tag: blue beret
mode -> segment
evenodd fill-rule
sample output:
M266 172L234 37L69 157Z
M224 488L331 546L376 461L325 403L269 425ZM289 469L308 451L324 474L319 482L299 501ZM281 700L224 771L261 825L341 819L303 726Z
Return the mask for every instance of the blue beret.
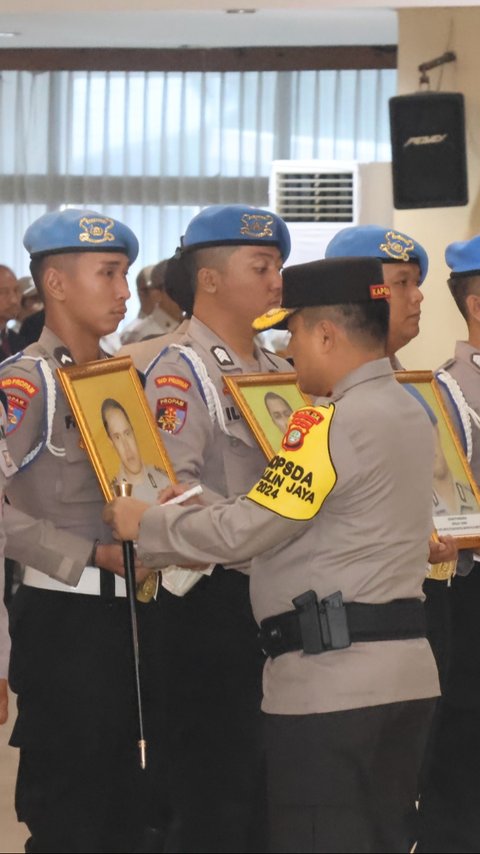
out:
M424 281L428 270L428 255L422 246L407 235L393 229L374 225L356 226L343 229L335 235L326 248L325 257L339 257L362 256L376 257L383 262L413 262L418 263L420 270L420 284Z
M94 211L69 208L61 211L44 214L27 228L24 237L24 245L32 258L53 254L93 251L112 251L127 254L130 264L135 261L139 250L138 240L130 228L117 220Z
M203 247L225 245L272 245L277 246L284 261L289 257L291 245L290 236L286 223L277 215L267 210L243 205L213 205L204 209L191 220L181 241L183 250L195 249Z
M445 253L445 260L452 272L453 277L458 276L476 274L480 274L480 234L467 241L461 242L454 242L447 246Z

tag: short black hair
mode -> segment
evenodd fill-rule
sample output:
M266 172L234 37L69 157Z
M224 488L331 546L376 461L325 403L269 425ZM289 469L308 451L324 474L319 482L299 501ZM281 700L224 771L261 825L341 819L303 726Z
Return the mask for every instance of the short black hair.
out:
M364 345L379 344L386 344L388 335L390 310L388 302L384 299L380 299L369 302L345 303L334 305L309 307L302 310L306 326L312 326L321 317L326 317L344 328L348 335Z

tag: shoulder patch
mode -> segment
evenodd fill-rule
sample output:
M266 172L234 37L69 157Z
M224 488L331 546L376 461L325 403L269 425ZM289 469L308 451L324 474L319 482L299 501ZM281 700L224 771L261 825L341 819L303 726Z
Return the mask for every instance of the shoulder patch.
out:
M191 382L187 380L182 377L171 375L162 375L155 378L155 385L160 388L165 386L169 386L176 387L184 391L188 391L191 386Z
M23 419L29 405L30 401L39 391L39 387L22 377L4 377L0 379L0 388L7 394L8 406L8 418L7 435L17 429Z
M173 435L178 434L183 427L186 421L188 406L187 402L179 398L171 396L157 399L155 418L159 429Z
M306 407L296 411L291 417L288 430L282 444L282 449L268 464L261 479L248 494L249 499L285 518L301 521L312 519L320 510L324 502L336 484L337 476L330 454L329 430L336 410L333 403L327 406Z
M12 377L9 376L0 378L0 388L8 394L11 389L21 391L29 397L32 397L38 393L39 388L28 380L22 377Z

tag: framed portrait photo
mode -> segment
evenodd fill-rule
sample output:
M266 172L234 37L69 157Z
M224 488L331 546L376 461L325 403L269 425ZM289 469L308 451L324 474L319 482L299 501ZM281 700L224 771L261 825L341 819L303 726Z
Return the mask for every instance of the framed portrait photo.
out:
M433 521L437 535L453 535L459 548L478 548L480 544L480 494L458 436L453 425L437 382L431 371L397 371L396 377L418 400L422 404L430 419L434 433L435 454L434 459L433 504Z
M158 492L176 480L173 468L165 450L135 367L130 356L107 359L57 369L58 378L69 402L86 450L95 471L106 500L111 500L115 495L115 485L123 483L131 483L133 497L151 503L155 502Z
M227 387L243 416L249 425L259 445L269 460L279 451L282 439L287 429L290 416L295 410L312 404L312 400L299 389L295 372L261 373L225 376L224 380Z

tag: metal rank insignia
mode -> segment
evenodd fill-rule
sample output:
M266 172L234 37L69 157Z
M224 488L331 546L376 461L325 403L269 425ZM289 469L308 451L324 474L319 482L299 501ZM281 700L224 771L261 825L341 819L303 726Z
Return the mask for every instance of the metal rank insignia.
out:
M159 572L152 571L148 575L144 580L144 581L137 585L136 592L136 600L146 604L151 601L151 599L155 597L158 589L159 579Z

